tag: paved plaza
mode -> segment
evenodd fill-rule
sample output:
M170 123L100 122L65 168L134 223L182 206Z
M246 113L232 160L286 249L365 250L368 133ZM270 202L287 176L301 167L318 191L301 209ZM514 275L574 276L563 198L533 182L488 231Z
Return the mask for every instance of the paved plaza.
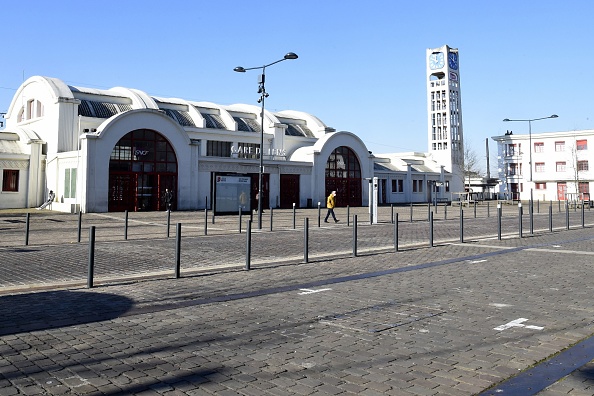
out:
M127 229L124 213L74 215L43 211L19 212L0 212L0 395L500 395L594 395L594 355L586 344L579 353L568 354L568 348L588 341L594 332L593 284L594 248L594 210L538 203L531 222L526 205L521 225L517 205L503 205L499 239L496 205L464 208L462 223L458 207L380 207L377 224L370 224L367 208L336 209L340 223L318 223L318 209L265 211L261 231L253 221L248 256L247 216L213 216L203 212L171 212L168 229L166 212L129 213ZM552 369L536 382L536 370L545 367ZM95 232L94 249L89 239L92 226Z

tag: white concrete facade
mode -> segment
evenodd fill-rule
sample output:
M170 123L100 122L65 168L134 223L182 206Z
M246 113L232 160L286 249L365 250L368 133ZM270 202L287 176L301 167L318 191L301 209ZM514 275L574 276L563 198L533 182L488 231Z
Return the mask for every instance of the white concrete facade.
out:
M51 209L72 212L105 212L114 210L113 200L123 194L118 189L114 161L125 155L134 167L146 167L141 171L129 171L137 180L129 184L125 194L150 196L153 210L162 210L160 201L165 185L159 185L160 173L148 166L171 166L174 171L167 170L174 190L175 208L181 210L196 210L224 203L225 177L241 177L242 182L251 183L251 198L244 208L249 209L254 207L253 181L259 170L260 106L241 104L223 106L212 103L151 96L141 90L118 87L104 90L70 86L55 78L35 76L25 81L14 96L6 115L6 128L0 134L0 177L18 177L18 186L7 179L0 194L0 208L36 207L42 204L52 189L56 196ZM313 115L298 111L288 110L277 112L265 111L264 130L264 173L267 178L265 207L285 207L293 201L298 208L325 202L328 190L339 189L339 205L345 205L346 193L340 202L342 185L359 205L368 206L368 179L378 176L382 181L381 203L428 202L437 196L444 197L451 175L426 154L390 155L372 155L364 143L355 133L333 130ZM162 164L145 162L145 156L157 155L145 147L125 146L124 142L139 131L154 137L170 157ZM141 186L139 179L150 173L151 184ZM327 167L332 158L337 171ZM143 210L150 207L137 205L132 210ZM353 172L348 168L353 162L358 168ZM295 184L289 189L287 180Z
M553 132L523 135L517 135L512 132L501 136L491 137L498 145L498 174L501 181L499 192L503 198L529 200L532 192L533 200L588 200L592 199L590 195L591 187L594 182L594 171L591 167L594 160L594 130L583 130L579 131Z

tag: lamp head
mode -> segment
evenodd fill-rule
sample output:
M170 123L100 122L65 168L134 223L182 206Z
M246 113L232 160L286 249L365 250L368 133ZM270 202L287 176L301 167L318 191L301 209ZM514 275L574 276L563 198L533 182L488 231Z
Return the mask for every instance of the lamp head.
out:
M290 60L297 59L298 57L298 55L292 52L288 52L284 57L285 60Z
M511 120L507 118L502 120L504 121L502 122L508 122Z
M246 72L245 68L240 66L237 66L239 67L235 67L233 70L236 72L240 72L242 73Z
M558 115L554 114L549 117L550 118L558 118Z

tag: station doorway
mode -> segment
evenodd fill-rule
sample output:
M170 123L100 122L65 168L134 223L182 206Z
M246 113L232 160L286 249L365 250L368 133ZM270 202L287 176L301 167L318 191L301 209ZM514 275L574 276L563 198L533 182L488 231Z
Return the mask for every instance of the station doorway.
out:
M360 163L354 151L348 147L344 146L339 146L330 155L326 163L325 176L325 196L327 196L333 191L337 192L336 206L345 207L347 206L356 207L362 206L362 180Z
M110 157L109 168L109 188L108 211L154 211L166 209L165 196L165 190L173 191L172 210L177 208L177 159L173 148L166 138L156 131L145 129L138 129L130 132L120 139L113 149Z

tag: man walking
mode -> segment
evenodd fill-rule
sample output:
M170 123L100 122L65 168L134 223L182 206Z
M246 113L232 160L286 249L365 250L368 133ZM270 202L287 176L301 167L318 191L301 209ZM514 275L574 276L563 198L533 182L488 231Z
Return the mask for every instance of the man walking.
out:
M334 211L335 203L336 191L332 191L330 195L327 198L327 207L328 211L324 221L326 223L328 223L328 219L331 214L333 218L336 223L340 222L336 218Z

